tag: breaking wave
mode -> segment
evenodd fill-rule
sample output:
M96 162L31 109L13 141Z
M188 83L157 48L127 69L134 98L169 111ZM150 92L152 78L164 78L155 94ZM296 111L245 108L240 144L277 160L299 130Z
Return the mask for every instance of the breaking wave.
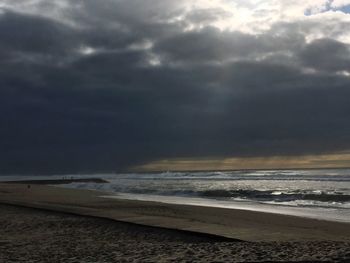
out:
M321 193L296 193L298 192L285 193L278 191L268 191L250 190L246 190L241 189L237 190L209 190L203 191L198 193L199 196L207 197L222 198L220 197L229 198L238 198L255 200L262 201L273 201L286 202L298 200L311 200L325 202L350 202L350 195L343 194L329 193L319 192Z

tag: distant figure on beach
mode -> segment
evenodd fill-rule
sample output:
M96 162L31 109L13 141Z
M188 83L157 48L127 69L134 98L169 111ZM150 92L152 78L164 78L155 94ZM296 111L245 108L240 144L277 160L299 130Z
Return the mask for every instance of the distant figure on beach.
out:
M31 187L31 185L27 185L27 189L30 189Z

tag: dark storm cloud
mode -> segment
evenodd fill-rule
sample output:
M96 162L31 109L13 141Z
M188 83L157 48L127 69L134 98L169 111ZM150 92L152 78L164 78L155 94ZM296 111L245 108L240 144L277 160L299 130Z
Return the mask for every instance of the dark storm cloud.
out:
M318 69L328 71L335 71L350 70L350 46L335 40L331 39L319 39L306 46L304 50L301 52L300 56L304 63L308 66Z
M350 79L338 71L349 70L349 50L345 44L329 39L322 39L307 43L303 34L285 26L286 33L273 27L269 32L255 35L246 33L222 31L206 26L194 31L183 31L182 27L199 20L203 23L208 11L192 13L186 21L172 22L182 12L167 1L151 1L155 5L145 6L139 1L109 1L100 5L93 1L85 1L79 8L71 10L68 23L33 14L29 15L13 11L5 11L0 16L0 137L0 172L5 173L45 173L103 171L113 171L161 158L181 157L286 155L300 153L316 153L349 149L350 136L349 113ZM305 71L305 67L315 69L312 73Z
M276 37L264 34L258 35L252 35L236 31L232 32L222 31L213 27L208 26L200 30L185 32L179 32L158 42L155 49L171 62L199 63L208 62L226 62L230 60L247 60L255 58L260 55L271 52L275 53L278 52L295 51L305 43L305 39L297 34L292 36L293 41L289 41L291 37L287 35Z

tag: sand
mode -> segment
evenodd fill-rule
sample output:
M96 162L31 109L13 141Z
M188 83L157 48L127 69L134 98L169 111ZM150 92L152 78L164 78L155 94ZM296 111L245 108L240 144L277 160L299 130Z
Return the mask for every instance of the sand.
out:
M57 185L75 183L97 183L99 184L104 183L108 183L109 182L105 180L100 178L90 178L74 179L73 177L70 178L60 179L56 179L36 180L31 180L11 181L7 181L2 183L11 184L25 184L30 185L34 184L39 185Z
M0 205L0 262L280 262L350 262L350 224L331 222L265 213L227 209L163 204L159 203L108 199L99 197L102 193L93 191L65 189L33 184L29 190L26 185L0 184L0 203L14 204L17 206ZM17 205L41 208L40 210L20 207ZM220 235L231 239L220 239ZM190 231L180 231L175 229L186 230Z
M350 244L345 242L314 241L310 242L221 242L215 239L177 231L136 225L98 218L69 215L60 213L10 206L0 205L0 262L150 262L272 262L284 261L289 262L347 262L350 258Z

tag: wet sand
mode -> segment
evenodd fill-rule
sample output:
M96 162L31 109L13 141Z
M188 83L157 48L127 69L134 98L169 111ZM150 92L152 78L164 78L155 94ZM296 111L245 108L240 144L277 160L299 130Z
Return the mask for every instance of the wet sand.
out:
M13 184L0 184L0 228L0 262L46 262L49 257L51 262L220 262L316 262L350 262L350 224L324 221L272 214L239 210L178 205L172 205L153 202L132 201L101 198L102 193L94 191L66 189L41 185L32 185L28 190L27 185ZM220 235L231 239L220 239ZM3 205L7 203L18 206ZM24 208L19 206L33 207Z

